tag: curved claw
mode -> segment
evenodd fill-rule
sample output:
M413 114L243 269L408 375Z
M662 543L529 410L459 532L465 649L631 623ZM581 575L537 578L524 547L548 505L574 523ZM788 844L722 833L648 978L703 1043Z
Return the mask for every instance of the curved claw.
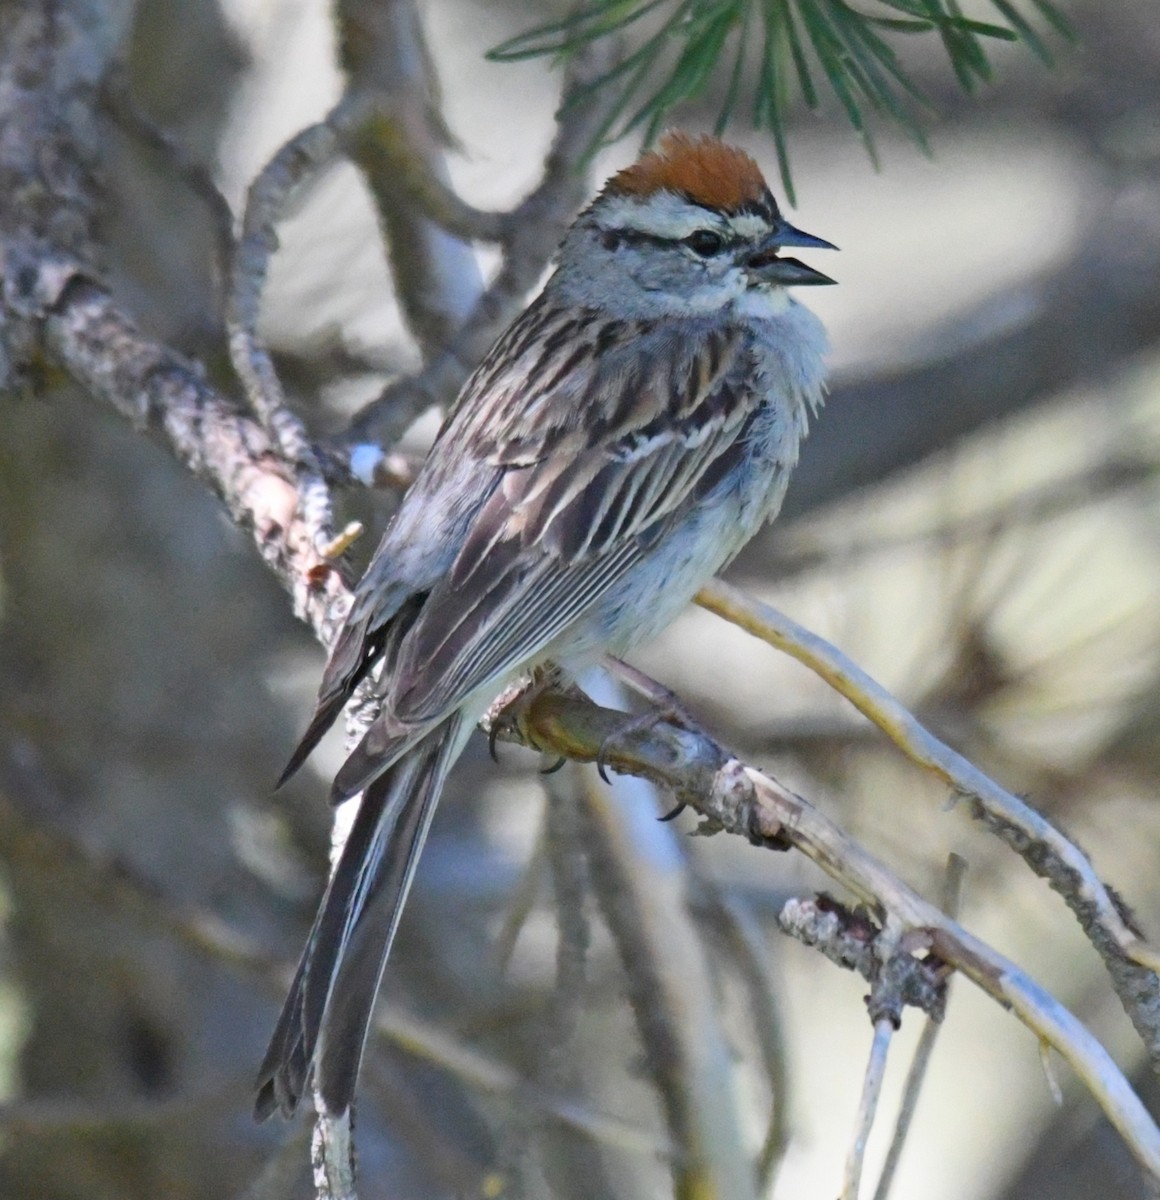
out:
M611 781L607 773L607 768L606 753L613 739L617 735L613 734L602 741L595 760L596 769L601 780L607 785L611 785Z
M490 728L488 732L488 752L493 762L499 765L500 761L496 750L496 746L499 729L497 720L493 720Z
M552 775L562 769L566 764L568 760L565 756L560 756L557 761L549 766L540 769L540 775Z
M611 783L607 773L607 754L617 739L623 739L630 734L651 729L668 716L664 711L654 710L635 716L626 716L616 729L603 740L596 757L595 762L599 776L607 784Z
M599 754L596 755L596 774L611 787L613 781L608 778L607 765L605 762L605 743L601 743Z
M680 815L688 806L685 802L678 802L669 812L657 818L659 822L670 822Z

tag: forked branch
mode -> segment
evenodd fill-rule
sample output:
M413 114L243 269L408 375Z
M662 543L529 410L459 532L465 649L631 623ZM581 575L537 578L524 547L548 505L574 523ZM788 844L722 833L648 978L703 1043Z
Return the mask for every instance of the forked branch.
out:
M493 712L494 736L580 761L603 761L614 770L651 779L706 819L708 829L735 833L755 844L799 850L879 917L886 952L901 946L908 953L929 953L965 976L1015 1016L1041 1041L1051 1046L1072 1066L1152 1179L1160 1181L1160 1131L1108 1053L1076 1017L1018 967L916 893L813 806L769 776L738 760L706 735L660 721L648 728L634 727L622 739L623 713L600 707L578 695L549 692Z

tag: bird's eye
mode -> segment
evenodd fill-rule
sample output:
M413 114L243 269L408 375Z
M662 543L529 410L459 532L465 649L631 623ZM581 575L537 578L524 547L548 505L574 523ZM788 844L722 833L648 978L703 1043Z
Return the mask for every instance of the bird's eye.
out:
M725 247L726 243L724 237L715 231L707 229L698 229L683 239L685 244L697 255L703 257L709 257L721 252Z

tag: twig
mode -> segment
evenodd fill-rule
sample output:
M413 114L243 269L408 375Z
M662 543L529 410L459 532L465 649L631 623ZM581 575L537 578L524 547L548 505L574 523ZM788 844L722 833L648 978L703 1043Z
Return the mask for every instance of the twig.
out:
M341 127L364 116L353 104L339 105L325 120L303 130L281 146L256 177L248 190L239 241L234 254L226 313L231 359L252 410L298 475L300 511L319 551L331 540L332 519L330 493L323 476L323 467L302 421L289 408L270 355L258 333L261 301L271 258L278 245L276 226L293 194L339 156Z
M903 1006L918 1007L934 1021L941 1021L945 1010L947 967L936 957L918 958L911 949L927 949L923 938L899 938L896 932L882 926L866 908L850 908L824 894L814 899L793 898L786 902L777 918L782 931L820 952L837 965L859 973L873 985L869 1003L873 1020L886 1011L896 1020L900 1020Z
M555 986L547 1023L548 1029L545 1077L552 1086L572 1082L572 1073L564 1070L564 1056L567 1048L572 1044L584 1005L591 931L585 904L587 877L582 842L578 834L577 803L580 799L577 775L580 768L572 766L567 783L555 775L545 781L548 795L546 829L548 856L551 868L558 928Z
M885 912L898 929L916 939L911 951L924 945L946 964L959 970L1028 1027L1036 1037L1050 1043L1075 1070L1146 1171L1160 1180L1160 1132L1108 1053L1081 1023L1018 967L921 898L805 800L731 756L706 737L662 722L647 729L634 729L618 744L615 739L624 715L573 697L550 694L536 697L501 720L498 736L586 762L602 754L613 769L643 776L666 787L709 820L711 828L724 829L762 844L794 846L865 903Z
M568 221L585 198L588 184L581 168L603 105L592 98L569 106L567 96L604 69L606 49L581 52L569 60L556 133L538 186L503 219L504 266L442 352L435 353L418 375L393 382L355 416L343 440L347 445L391 445L420 412L431 406L448 404L526 296L551 256Z
M874 1022L873 1037L854 1132L846 1161L841 1200L857 1200L862 1175L865 1152L877 1109L886 1068L888 1053L895 1026L889 1018L882 1018Z
M192 157L180 142L154 123L137 105L132 94L125 69L119 65L104 80L100 97L108 114L126 133L162 156L177 176L205 206L213 230L218 286L224 290L228 286L234 250L233 215L229 204L214 180L211 172L204 163Z
M942 1023L928 1017L923 1027L905 1083L902 1099L893 1135L875 1192L874 1200L887 1200L904 1147L933 1052ZM963 881L967 864L959 855L953 853L949 856L941 906L948 917L957 918Z
M357 1200L353 1135L350 1108L338 1115L327 1112L320 1097L316 1096L316 1112L311 1144L311 1158L316 1200Z
M1160 957L1126 921L1122 907L1096 874L1088 858L1041 815L935 737L891 695L838 650L776 610L715 579L698 593L696 602L808 666L884 732L910 759L947 782L957 793L970 799L972 813L1006 841L1065 899L1105 961L1115 988L1155 1062L1160 1064Z
M449 139L442 123L438 82L415 0L336 0L335 9L342 63L348 78L348 94L375 99L374 111L347 138L347 150L362 172L378 211L400 312L426 360L444 346L469 313L483 289L482 273L469 243L474 240L499 240L505 216L482 212L465 203L449 185L444 150Z

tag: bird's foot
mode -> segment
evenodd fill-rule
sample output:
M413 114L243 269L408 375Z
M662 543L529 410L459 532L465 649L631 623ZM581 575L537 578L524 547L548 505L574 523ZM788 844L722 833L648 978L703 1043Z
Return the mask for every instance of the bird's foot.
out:
M606 784L612 783L607 773L609 752L622 745L635 734L646 733L662 723L676 724L684 728L690 728L683 719L685 714L682 705L680 710L657 708L643 714L626 718L602 742L595 760L597 772ZM679 801L673 808L657 819L663 822L672 821L682 813L688 805Z
M499 738L509 731L519 732L520 739L529 745L534 745L522 719L532 701L545 692L564 686L566 677L554 664L546 663L532 668L528 673L519 677L501 692L491 704L481 723L487 731L489 755L498 763L496 744ZM563 760L549 768L549 772L556 770L563 764Z

